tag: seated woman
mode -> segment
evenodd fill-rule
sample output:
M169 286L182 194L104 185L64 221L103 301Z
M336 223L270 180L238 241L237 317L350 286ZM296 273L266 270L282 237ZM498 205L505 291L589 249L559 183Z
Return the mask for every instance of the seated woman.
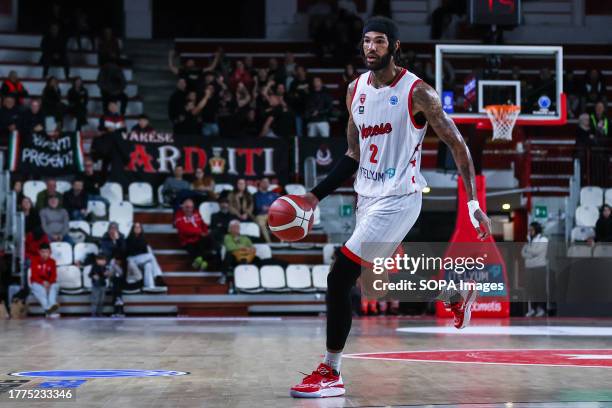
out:
M132 283L138 281L143 281L145 288L155 288L156 286L163 286L162 275L161 269L155 257L149 247L144 234L142 226L139 222L134 223L126 241L127 269L127 282Z
M204 201L217 201L217 195L214 191L215 184L214 179L210 176L204 176L204 172L202 168L198 168L195 172L195 176L194 180L192 184L192 189L197 195L196 197L199 202L196 202L196 205Z
M252 195L247 191L245 179L238 179L235 188L228 196L230 212L241 221L249 221L253 220L254 201Z

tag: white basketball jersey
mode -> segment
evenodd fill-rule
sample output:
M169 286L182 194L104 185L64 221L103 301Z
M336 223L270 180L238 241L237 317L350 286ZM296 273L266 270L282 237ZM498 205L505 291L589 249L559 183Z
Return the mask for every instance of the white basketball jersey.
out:
M352 116L359 133L360 161L353 189L360 195L370 197L404 195L419 191L426 186L426 182L420 171L422 143L426 132L426 124L420 127L415 121L412 110L412 94L415 84L421 79L403 68L391 85L377 89L371 83L373 74L368 71L358 77L352 98L351 107Z

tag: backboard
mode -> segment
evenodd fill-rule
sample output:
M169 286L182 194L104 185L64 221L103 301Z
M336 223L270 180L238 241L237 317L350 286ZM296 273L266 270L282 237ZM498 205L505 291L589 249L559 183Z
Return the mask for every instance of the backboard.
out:
M531 126L562 125L566 123L566 102L563 90L563 48L558 46L470 45L452 45L438 44L436 48L435 88L441 96L445 110L456 123L472 123L486 127L491 124L483 107L490 105L510 104L520 106L521 110L516 125Z

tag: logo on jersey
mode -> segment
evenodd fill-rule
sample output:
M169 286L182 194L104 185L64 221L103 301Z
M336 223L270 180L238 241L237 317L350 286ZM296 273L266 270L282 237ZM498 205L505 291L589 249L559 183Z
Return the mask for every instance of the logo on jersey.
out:
M375 136L388 134L392 132L392 126L389 122L384 124L382 123L379 125L371 126L360 125L359 130L360 130L361 138L364 139Z
M387 176L386 171L384 172L379 172L374 170L370 170L366 168L360 166L359 170L358 177L360 177L367 180L375 181L384 183L386 180Z
M398 103L398 97L395 95L394 95L389 98L389 104L392 106L396 106Z
M387 168L384 173L386 174L388 179L389 179L393 178L396 172L396 169L394 168Z
M359 111L358 109L359 114L363 114L365 109L364 110L364 106L359 106Z
M361 93L359 98L360 104L364 105L366 98L366 94Z

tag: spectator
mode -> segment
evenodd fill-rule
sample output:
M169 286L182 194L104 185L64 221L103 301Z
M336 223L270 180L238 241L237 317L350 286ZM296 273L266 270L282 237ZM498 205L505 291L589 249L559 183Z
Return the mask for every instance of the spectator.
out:
M92 317L102 317L107 284L112 274L107 264L107 260L105 256L99 253L95 258L95 263L93 264L89 274L91 281L91 313Z
M256 251L251 240L246 236L240 234L240 221L236 220L229 221L228 232L225 236L223 243L226 250L226 254L224 264L224 270L228 272L232 271L235 266L240 263L244 263L249 264L255 262L255 255ZM224 281L219 283L225 283Z
M581 90L579 80L575 78L573 71L569 70L565 76L563 83L564 85L564 92L566 93L567 101L567 110L568 118L575 118L579 113L580 103L580 96L579 94Z
M250 92L242 81L237 84L235 98L237 110L240 113L244 113L249 107L252 101Z
M29 108L24 111L21 115L21 122L19 126L20 131L28 133L40 133L44 130L45 118L42 112L41 107L41 102L39 98L35 98L30 100L30 104Z
M93 50L95 46L95 42L93 38L92 33L91 27L89 23L87 14L83 10L82 8L78 7L75 12L74 23L74 34L77 45L79 51L84 51L83 42L83 38L87 38L89 40L89 44L90 50Z
M278 193L272 191L268 191L270 185L268 177L260 180L258 191L254 195L255 221L259 226L266 242L271 242L270 236L267 223L268 221L268 211L271 204L279 197Z
M43 231L47 234L51 242L66 242L74 245L72 238L68 235L69 229L69 216L67 211L63 208L59 207L59 200L57 196L49 196L48 201L48 206L42 209L40 212L41 223Z
M216 245L209 233L208 226L203 220L198 210L194 210L194 202L190 199L186 199L182 204L181 209L176 213L174 223L178 233L180 244L189 254L193 260L192 268L196 269L205 270L209 265L208 259L215 255Z
M124 116L119 111L119 107L117 101L113 100L109 100L107 104L107 108L105 113L100 117L98 129L103 132L113 132L118 130L122 130L126 129L126 125Z
M87 196L88 201L102 201L108 204L108 201L100 195L100 189L104 184L104 180L102 176L94 170L94 164L91 158L87 157L84 162L84 168L85 170L83 176L84 191Z
M177 121L174 125L174 133L179 135L184 134L190 135L201 134L202 130L202 119L200 114L205 106L209 101L211 97L210 91L208 89L204 96L197 105L191 97L192 94L195 98L195 92L190 92L188 95L185 107L183 112L179 117Z
M202 136L219 136L219 127L217 119L217 116L220 103L218 95L213 84L209 84L205 87L204 104L201 111L202 125Z
M295 61L295 57L293 53L288 52L285 54L284 65L284 74L286 78L285 82L283 84L288 88L293 80L294 73L297 65Z
M197 67L194 59L190 58L185 61L185 64L180 67L176 67L174 63L175 54L174 50L170 50L168 58L168 66L171 72L181 78L185 79L188 92L189 91L196 91L201 89L202 73L209 72L215 70L222 57L222 52L220 48L216 53L211 64L204 68Z
M44 232L40 226L40 224L31 231L26 233L25 246L25 256L27 262L31 262L32 258L39 256L40 250L41 245L45 244L49 246L50 242L48 236Z
M596 69L591 69L585 73L581 101L581 110L586 112L587 103L595 103L598 101L603 101L606 106L607 104L607 88L605 79L600 71Z
M250 89L253 85L254 81L250 73L246 68L242 60L237 60L235 68L230 77L229 82L230 87L232 90L236 90L239 83L242 83L246 88Z
M308 97L306 107L306 118L308 121L308 137L314 137L318 136L325 137L329 137L330 133L330 129L329 120L333 102L331 97L323 87L322 81L320 77L315 77L313 80L313 88Z
M72 181L72 189L66 192L63 197L63 204L68 213L71 220L85 220L87 213L87 195L84 190L84 184L82 179L77 178Z
M50 66L61 66L64 70L65 79L69 79L69 65L66 47L66 40L63 35L60 34L60 30L58 24L51 24L48 32L42 38L40 47L42 53L40 63L43 67L43 78L47 77Z
M42 191L37 194L36 205L36 209L40 210L46 206L49 198L53 196L58 198L60 207L62 206L63 198L62 194L57 191L57 181L51 178L46 180L46 189Z
M185 109L187 95L186 88L186 80L183 78L178 78L176 88L172 94L168 102L168 116L173 125L179 122L179 119L183 113Z
M84 86L80 76L76 76L72 81L72 86L69 90L67 95L68 103L68 112L76 119L77 123L76 130L81 130L83 126L87 124L87 107L89 99L88 91Z
M20 204L22 200L25 196L23 192L23 180L15 174L15 175L11 176L12 184L12 190L16 195L16 203Z
M612 207L605 203L602 207L599 219L597 220L595 228L595 242L612 242Z
M274 57L269 59L268 72L268 79L273 79L276 84L285 84L286 80L286 75L284 67L279 66L278 60Z
M10 134L16 130L18 125L22 123L22 119L20 114L20 110L17 105L16 107L15 98L13 95L7 95L2 98L2 108L0 108L0 136L3 140L7 140ZM5 142L1 144L6 145Z
M125 92L127 82L123 72L123 69L113 62L108 62L100 68L97 79L97 84L101 92L103 107L106 109L110 101L117 101L121 103L121 116L125 116L128 102L128 98ZM106 110L104 113L108 113L110 111Z
M306 72L303 66L298 65L295 69L295 76L289 87L288 96L288 101L296 117L296 132L298 137L303 136L303 123L309 92L309 83L306 76Z
M41 223L40 216L38 210L34 207L32 202L30 198L25 196L19 201L20 205L19 209L24 213L25 221L25 232L28 233L33 231L37 228L41 228Z
M241 133L242 135L251 137L259 136L261 127L260 122L258 121L255 109L251 108L246 111L246 112L240 123Z
M16 70L11 70L8 75L8 78L4 80L0 89L0 94L4 97L8 95L13 95L16 99L19 106L23 105L25 98L29 95L27 91L18 77Z
M137 222L132 227L129 235L126 241L127 269L128 274L127 279L128 283L142 281L145 288L152 288L156 287L156 281L161 281L162 272L156 259L150 250L141 224Z
M102 66L110 62L110 63L119 64L120 60L121 52L121 48L119 39L114 36L111 27L107 27L103 29L102 35L98 41L98 64Z
M591 127L591 131L595 134L596 137L604 137L608 136L609 126L609 122L607 117L605 105L603 102L600 101L595 104L595 111L590 116Z
M269 107L264 113L264 120L260 136L263 137L269 137L289 139L293 134L295 123L294 116L281 96L274 94L268 95Z
M209 176L204 176L204 170L201 168L197 168L195 172L195 176L194 180L191 185L193 191L198 194L200 201L213 201L217 199L217 195L214 191L214 187L215 185L213 177Z
M235 188L228 196L229 207L232 214L242 221L253 220L253 211L254 207L253 198L246 188L246 183L245 179L238 179Z
M225 236L228 232L228 228L230 221L237 220L237 217L230 212L229 203L227 197L220 197L218 201L220 207L219 211L212 214L211 218L211 222L210 226L212 235L216 242L222 242Z
M140 114L138 117L138 122L132 127L131 132L142 133L154 133L155 129L150 125L150 123L148 115L144 114Z
M528 286L530 293L530 299L540 300L547 294L546 289L547 269L548 263L547 258L548 238L542 235L542 228L540 224L536 222L532 222L529 228L528 239L528 243L523 246L521 253L525 261L526 274L529 282ZM542 317L546 315L546 302L535 301L529 303L529 310L525 317Z
M65 110L65 106L62 101L61 91L59 87L59 82L56 77L50 76L47 80L42 95L42 111L44 116L53 116L57 120L62 120Z
M576 137L576 146L579 148L587 148L596 144L597 141L595 137L594 129L591 128L590 123L590 116L586 113L584 113L579 116Z
M107 231L103 236L100 243L100 254L104 255L109 261L114 253L125 253L125 239L123 235L119 230L118 222L110 222Z
M45 317L55 317L59 316L57 313L59 306L57 302L57 297L59 290L59 286L57 282L57 271L56 262L51 257L51 252L49 244L40 244L39 256L33 258L31 265L30 287L33 295L38 301L41 307L45 312Z
M185 191L189 191L191 188L190 183L183 179L184 170L182 166L176 166L174 170L173 176L169 176L164 182L162 188L162 194L166 203L170 203L174 206L183 201L178 199Z
M217 122L219 129L219 135L223 137L232 137L239 133L240 130L235 119L235 115L237 111L237 104L233 93L228 89L223 89L220 94L218 110L217 111Z

